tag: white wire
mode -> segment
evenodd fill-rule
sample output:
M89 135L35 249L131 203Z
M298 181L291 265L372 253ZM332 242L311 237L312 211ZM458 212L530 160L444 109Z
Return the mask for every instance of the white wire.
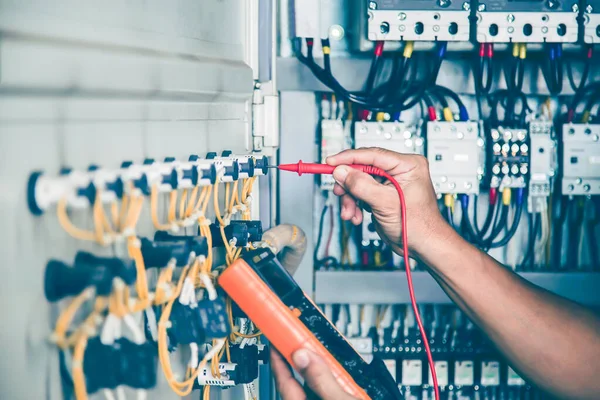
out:
M126 400L126 397L125 392L123 386L119 386L116 388L117 398L119 400Z
M206 274L202 273L199 276L206 289L208 293L209 300L213 301L217 299L217 292L210 277Z
M133 335L133 339L134 343L139 344L137 345L142 344L146 342L145 336L141 329L131 315L130 316L129 314L124 316L123 320Z
M147 398L147 391L143 389L140 389L136 391L136 399L139 400L146 400Z
M116 400L115 396L114 395L110 389L103 389L102 392L106 400Z

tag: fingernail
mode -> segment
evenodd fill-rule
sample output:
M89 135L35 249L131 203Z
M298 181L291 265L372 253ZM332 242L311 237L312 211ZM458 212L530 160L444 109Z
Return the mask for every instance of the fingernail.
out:
M342 206L340 214L343 217L346 213L347 208L346 206Z
M340 166L335 169L333 173L333 176L337 183L342 184L344 183L346 178L348 174L348 167L344 166Z
M308 366L310 361L308 352L305 350L301 349L297 351L292 355L292 359L296 368L300 369L304 369Z

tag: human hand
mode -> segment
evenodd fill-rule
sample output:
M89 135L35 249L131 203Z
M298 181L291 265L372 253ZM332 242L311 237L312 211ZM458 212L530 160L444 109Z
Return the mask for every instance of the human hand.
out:
M430 177L428 161L424 156L401 154L379 148L363 148L355 150L347 150L327 158L327 164L337 167L333 175L336 182L333 193L342 197L341 218L359 226L364 216L356 200L362 201L371 207L373 215L373 222L378 233L384 241L391 245L395 252L402 254L401 231L401 213L397 190L388 182L380 183L370 175L343 165L356 164L371 165L386 171L395 178L403 189L407 210L408 247L419 255L426 249L428 239L436 232L444 230L447 226L438 208L436 195Z
M304 349L300 349L293 354L293 362L296 368L303 378L311 391L322 400L358 400L345 392L338 383L325 363L316 354ZM271 367L274 373L278 392L283 400L307 400L307 395L300 383L294 378L291 371L286 362L278 352L272 348L271 351Z

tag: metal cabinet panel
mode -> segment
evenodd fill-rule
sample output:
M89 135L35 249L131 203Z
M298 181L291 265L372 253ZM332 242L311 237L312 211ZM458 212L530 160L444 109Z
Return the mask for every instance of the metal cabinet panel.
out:
M54 174L64 165L82 169L93 163L115 168L124 160L142 161L146 157L161 159L167 156L183 158L193 154L230 149L236 152L250 151L251 98L253 87L252 69L246 64L250 2L240 0L198 1L137 0L104 2L65 0L50 2L42 0L0 0L0 189L0 219L5 223L0 238L1 270L0 301L4 306L0 312L4 325L0 332L0 399L60 399L61 395L56 349L47 340L58 311L57 307L48 305L43 295L43 274L46 261L52 257L69 261L80 248L111 253L94 245L77 242L62 232L52 209L38 219L30 215L26 203L26 183L30 171L41 169ZM149 398L174 398L159 370L160 387ZM84 226L92 221L87 214L73 220ZM145 220L139 233L151 234L150 226Z

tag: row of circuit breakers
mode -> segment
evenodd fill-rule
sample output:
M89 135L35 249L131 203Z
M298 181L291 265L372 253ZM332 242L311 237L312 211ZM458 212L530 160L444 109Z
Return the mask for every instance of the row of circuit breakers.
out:
M372 41L469 41L473 35L479 43L576 43L582 36L585 43L600 43L600 0L462 0L361 0L361 9L366 8L365 12L368 16L367 38ZM296 0L294 24L297 37L318 37L322 35L318 24L309 20L318 21L321 8L321 0Z
M447 122L433 121L427 123L426 134L422 135L417 127L398 122L357 121L354 125L354 148L379 147L406 154L427 154L432 180L437 194L478 194L483 183L492 188L527 189L530 197L549 196L553 187L554 179L560 175L562 194L572 196L581 195L585 196L600 195L600 124L566 124L562 126L562 140L556 141L552 121L536 120L529 123L528 129L513 129L500 127L491 130L491 140L484 140L480 123L471 121L463 122ZM321 126L323 157L343 150L347 144L348 133L341 120L323 120ZM330 190L333 186L333 179L324 177L321 183L322 190Z

